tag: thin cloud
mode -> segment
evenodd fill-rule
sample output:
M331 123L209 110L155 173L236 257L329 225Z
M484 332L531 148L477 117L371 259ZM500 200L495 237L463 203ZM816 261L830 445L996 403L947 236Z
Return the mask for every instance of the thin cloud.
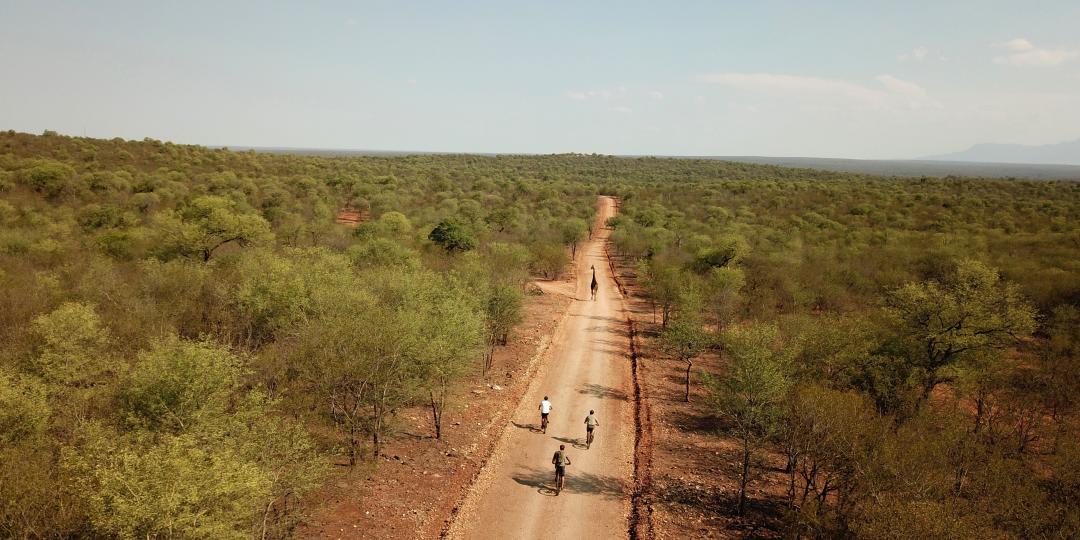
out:
M871 105L880 104L885 93L861 85L841 80L816 77L780 74L760 73L717 73L701 76L703 81L719 85L741 89L759 93L805 97L816 97L839 98Z
M565 96L569 99L577 101L596 100L606 101L614 98L622 96L627 92L625 86L621 86L613 89L572 90L565 92Z
M902 52L896 55L897 62L903 63L944 62L948 60L944 54L938 51L935 51L925 46L921 45L908 51Z
M924 46L918 46L911 50L901 53L897 55L897 60L901 62L922 62L926 59L930 52L928 48Z
M1002 43L998 46L1007 50L1015 52L1026 52L1035 49L1034 45L1026 39L1022 38L1016 38Z
M659 91L653 90L648 93L649 97L655 100L659 101L664 99L664 95L663 93Z
M920 86L911 82L902 80L887 74L877 76L876 78L885 88L892 92L914 98L925 98L927 95L926 91Z
M872 87L844 80L807 76L764 73L716 73L701 76L700 80L717 85L735 88L756 93L796 99L816 101L830 101L857 105L863 107L888 109L903 108L920 108L926 106L941 107L937 103L929 99L926 91L920 85L888 75L879 75L876 79L883 88Z
M1080 56L1080 51L1061 49L1047 49L1039 48L1030 41L1024 38L1016 38L995 45L995 48L1004 49L1007 53L994 57L993 62L1000 65L1007 65L1017 67L1053 67Z
M727 105L729 110L736 112L743 113L754 114L758 113L760 109L756 105L739 103L737 102L729 102Z
M630 114L634 111L630 108L625 106L615 106L610 108L611 111L623 114Z

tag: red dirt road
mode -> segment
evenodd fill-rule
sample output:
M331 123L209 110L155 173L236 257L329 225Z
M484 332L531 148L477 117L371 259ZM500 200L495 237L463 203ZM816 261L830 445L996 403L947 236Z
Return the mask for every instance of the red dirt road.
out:
M625 305L611 277L603 248L610 231L600 228L593 239L580 247L576 267L576 299L561 327L557 330L545 365L540 369L501 437L493 456L479 476L447 534L449 538L495 539L627 538L633 475L633 441L634 435L633 396ZM564 443L571 461L562 495L555 496L552 455ZM592 448L586 451L584 419L590 409L595 410L600 423ZM546 435L539 432L538 404L544 395L549 396L554 405ZM614 199L600 198L598 223L603 223L615 213ZM590 267L595 267L599 288L595 302L589 299Z

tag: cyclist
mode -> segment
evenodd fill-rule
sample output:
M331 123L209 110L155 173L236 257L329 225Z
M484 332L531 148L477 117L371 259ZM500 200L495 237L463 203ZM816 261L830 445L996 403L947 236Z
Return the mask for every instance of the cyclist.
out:
M558 451L555 452L552 459L552 463L555 467L556 491L556 495L560 494L563 487L565 476L565 468L572 464L569 458L565 453L565 445L561 444Z
M539 408L541 415L541 428L543 433L546 433L546 429L548 424L548 416L552 409L552 403L549 401L548 396L544 396L544 397L539 406Z
M598 419L596 418L594 410L590 410L584 422L587 430L587 437L586 439L587 449L589 449L594 438L594 430L599 424Z

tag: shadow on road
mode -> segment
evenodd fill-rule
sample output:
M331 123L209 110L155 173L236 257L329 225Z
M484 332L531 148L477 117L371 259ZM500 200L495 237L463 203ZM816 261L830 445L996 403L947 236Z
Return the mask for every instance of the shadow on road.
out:
M628 401L629 397L627 393L618 389L593 383L589 383L577 391L580 394L588 395L600 399L611 399L621 401Z
M587 449L584 439L580 439L567 437L551 437L554 439L563 443L569 444L578 449Z
M532 432L537 433L542 433L542 431L538 425L532 424L521 424L511 421L511 424L515 427L519 429L526 429Z
M606 498L621 498L627 496L628 492L624 482L618 477L588 473L578 473L571 465L567 470L563 491L569 494L597 495ZM543 490L551 490L550 494L554 495L554 469L529 468L520 470L512 475L512 479L519 484Z

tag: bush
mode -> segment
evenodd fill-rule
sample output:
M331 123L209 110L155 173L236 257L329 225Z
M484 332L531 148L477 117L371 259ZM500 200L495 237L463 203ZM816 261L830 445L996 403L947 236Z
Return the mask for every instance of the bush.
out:
M459 221L451 219L447 219L440 222L431 232L427 238L444 249L449 253L468 251L476 247L477 241L474 234L469 228Z
M50 409L47 402L46 388L43 383L27 376L20 376L0 370L0 448L38 436L43 432L50 415Z

